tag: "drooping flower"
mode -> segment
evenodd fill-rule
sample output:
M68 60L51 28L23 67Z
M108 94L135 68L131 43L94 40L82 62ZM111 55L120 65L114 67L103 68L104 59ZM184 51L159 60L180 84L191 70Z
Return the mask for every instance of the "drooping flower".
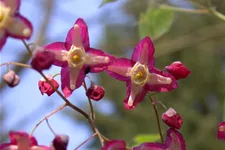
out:
M124 58L119 58L114 60L112 64L107 67L107 71L109 75L116 79L127 82L126 83L126 97L124 101L125 108L127 109L131 109L135 108L137 104L141 102L148 91L165 92L171 91L172 90L178 87L178 85L176 81L172 75L166 72L164 72L154 67L154 56L153 58L154 51L154 47L152 42L150 38L146 37L140 41L136 46L132 55L132 56L131 60Z
M102 86L98 85L97 85L93 82L91 82L91 84L89 88L87 89L86 93L87 97L88 97L93 100L98 101L104 96L105 92L104 88Z
M5 43L8 36L19 39L29 39L31 35L33 30L32 25L26 18L22 16L18 13L20 5L20 0L0 0L0 51L1 49Z
M217 138L221 140L225 140L225 122L221 122L220 124L219 122L217 134Z
M102 50L99 50L91 48L89 42L88 28L86 24L83 19L79 18L75 23L74 25L69 31L67 35L66 40L65 42L56 42L45 46L45 48L49 51L54 52L56 57L54 63L57 67L58 66L62 67L61 74L62 90L65 96L69 97L73 91L77 88L81 86L87 72L95 73L103 71L110 62L113 57L104 53Z
M180 129L182 125L183 121L181 117L173 108L169 108L166 112L162 114L162 119L169 127L177 129Z
M180 133L176 130L172 128L171 128L167 130L167 135L165 143L149 142L147 142L133 148L133 150L186 150L186 146L185 142L181 133Z
M55 91L52 87L45 79L41 79L40 81L39 79L38 86L40 91L42 95L45 93L49 96L53 94ZM50 75L48 75L46 76L56 89L58 89L59 85L57 81L53 79L54 78Z
M104 148L103 146L101 150L126 150L126 145L125 141L121 140L111 140L113 141L109 141L104 144Z
M10 70L5 74L3 76L3 80L4 80L6 84L8 84L9 87L14 87L18 85L20 81L20 78L14 71Z
M51 150L67 150L67 146L69 141L69 137L66 135L56 135L53 141L51 146Z
M37 141L33 136L29 136L27 133L23 132L19 132L11 131L9 133L10 140L11 142L9 143L5 143L0 145L0 150L50 150L49 147L40 145L39 146Z
M176 80L183 79L187 77L191 74L191 71L179 61L175 61L177 62L174 62L170 65L165 67L166 70L174 76Z
M42 50L44 49L37 49L32 59L31 64L32 68L38 71L39 72L40 72L45 69L49 69L53 63L55 58L55 57L54 53L47 51Z

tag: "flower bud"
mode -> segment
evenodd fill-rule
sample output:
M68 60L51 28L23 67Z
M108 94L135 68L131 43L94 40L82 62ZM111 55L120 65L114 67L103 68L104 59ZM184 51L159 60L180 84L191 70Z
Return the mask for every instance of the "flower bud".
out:
M54 61L55 56L52 52L41 50L36 50L36 53L35 53L33 58L31 62L31 66L34 67L32 68L40 72L45 69L49 69L50 68Z
M125 141L121 140L110 140L112 141L107 141L104 146L104 148L103 146L101 150L126 150L126 145Z
M173 75L176 80L183 79L187 77L191 72L187 69L187 67L183 65L180 61L175 61L177 62L174 62L170 65L165 67L165 68L169 73Z
M105 92L104 88L102 86L98 85L96 85L96 84L92 82L90 87L89 87L86 92L87 98L88 96L91 100L92 99L96 101L99 101L104 96Z
M56 135L52 143L51 148L55 150L66 150L67 148L67 146L69 141L69 137L66 135Z
M41 81L40 79L38 83L39 89L42 95L45 93L49 96L53 94L55 91L52 87L45 79L41 79ZM47 77L49 80L53 85L57 90L59 86L59 85L57 81L52 78L52 76L48 75Z
M225 140L225 122L222 122L218 125L217 138L221 140Z
M3 76L3 80L4 80L7 85L8 83L8 86L13 87L17 86L18 85L20 81L20 77L17 75L16 75L14 71L11 70L9 71L5 74Z
M162 119L169 127L177 129L180 129L182 125L183 121L181 117L173 108L169 108L166 112L162 114Z

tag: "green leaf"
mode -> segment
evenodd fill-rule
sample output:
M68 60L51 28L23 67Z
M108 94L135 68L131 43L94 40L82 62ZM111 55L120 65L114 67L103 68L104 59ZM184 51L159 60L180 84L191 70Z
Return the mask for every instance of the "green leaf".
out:
M168 32L173 22L174 18L174 12L171 10L162 9L158 8L154 8L156 9L150 9L145 13L140 14L139 27L139 32L140 38L144 38L145 36L149 36L154 40L160 37L167 32Z
M106 4L108 3L118 1L116 0L103 0L99 7L101 7Z
M134 140L135 144L139 145L145 142L155 142L159 140L160 140L160 135L158 134L140 134L138 135L134 138Z

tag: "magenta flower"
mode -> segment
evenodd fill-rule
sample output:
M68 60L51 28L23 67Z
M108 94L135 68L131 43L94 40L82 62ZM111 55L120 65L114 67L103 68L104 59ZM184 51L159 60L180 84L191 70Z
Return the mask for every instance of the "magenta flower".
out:
M0 145L0 150L50 150L49 147L45 146L38 145L38 144L36 140L33 136L29 136L27 133L23 132L17 132L11 131L9 132L10 140L12 142L8 143L5 143Z
M172 128L170 128L167 132L167 137L165 143L161 144L163 143L152 142L148 142L144 143L139 146L133 148L133 150L186 150L186 146L185 142L181 133L180 133L176 130Z
M97 85L93 82L91 82L91 86L87 89L86 96L93 100L98 101L103 98L103 97L105 93L105 91L103 87L99 85Z
M126 150L126 145L125 141L121 140L111 140L113 141L109 141L105 143L104 148L103 146L101 150Z
M42 95L45 93L49 96L51 96L55 91L52 87L45 79L41 79L40 81L39 79L38 86L40 91ZM47 76L46 76L56 89L58 89L59 85L57 81L53 79L53 77L49 75Z
M55 53L56 57L54 63L57 67L58 66L62 67L61 74L62 90L65 96L69 97L73 91L77 88L81 86L84 79L86 73L91 72L91 73L95 73L103 71L110 62L110 58L114 58L112 56L106 55L103 51L91 48L90 47L89 41L88 28L84 20L79 18L75 23L74 25L69 31L67 35L66 40L65 42L56 42L45 46L45 49Z
M69 137L66 135L56 135L51 145L51 150L67 150L68 143L69 141Z
M32 33L33 29L31 24L25 17L21 16L18 12L20 5L20 0L0 0L0 41L0 51L1 49L5 43L8 36L19 39L29 39Z
M174 62L170 65L165 67L166 70L174 76L176 80L183 79L187 77L191 74L191 71L179 61L175 61L177 62Z
M154 47L152 42L150 38L146 37L140 41L136 46L133 53L131 60L124 58L119 58L114 60L112 65L107 66L107 71L109 75L116 79L127 82L126 83L126 97L124 101L125 108L127 109L131 109L135 108L137 104L141 102L148 91L165 92L171 91L172 90L178 87L178 85L176 81L173 76L166 72L161 71L158 69L154 67Z
M181 117L173 108L169 108L166 112L162 114L162 119L169 127L177 129L180 129L182 125L183 121Z
M218 125L217 138L221 140L225 140L225 122L222 122Z

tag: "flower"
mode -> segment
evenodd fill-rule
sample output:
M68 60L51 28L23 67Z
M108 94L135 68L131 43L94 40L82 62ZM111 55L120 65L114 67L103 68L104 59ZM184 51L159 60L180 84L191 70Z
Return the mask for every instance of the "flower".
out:
M68 143L69 141L69 137L66 135L56 135L53 141L51 146L51 150L66 150L67 148Z
M3 80L4 80L7 85L8 83L8 86L13 87L17 86L18 85L20 81L20 77L16 74L15 73L15 72L11 70L7 72L7 73L3 75Z
M40 90L42 95L45 93L49 96L53 94L55 91L52 87L45 79L40 79L42 80L39 80L38 84L39 90ZM56 89L58 89L59 85L57 81L53 79L54 78L50 75L48 75L46 76Z
M5 43L8 36L19 39L29 39L31 35L33 30L32 25L25 17L21 16L18 12L20 5L20 0L0 0L0 41L0 51L1 49Z
M151 142L147 142L133 148L133 150L186 150L186 146L185 142L181 133L180 133L176 130L172 128L171 128L167 130L167 137L165 143L161 144L163 143Z
M183 65L180 61L176 61L174 62L170 65L165 67L166 70L174 76L176 80L183 79L190 75L191 71L189 71L187 67Z
M27 133L23 132L19 132L11 131L9 133L10 141L12 142L8 143L5 143L0 145L0 150L29 150L27 149L32 150L50 150L49 147L40 145L39 146L37 141L33 136L29 136Z
M166 112L162 114L162 119L168 126L176 129L180 129L182 125L183 121L181 117L173 108L169 108Z
M221 122L220 124L219 122L217 134L217 138L221 140L225 140L225 122Z
M99 101L104 96L105 92L104 88L102 86L94 84L94 82L91 82L91 86L87 89L86 93L87 97L90 97L88 98L92 99L96 101Z
M40 72L45 69L49 69L53 63L54 61L55 56L54 53L51 52L38 49L37 49L35 53L33 58L32 59L31 64L32 68L38 71L39 72Z
M126 97L124 101L125 108L127 109L131 109L135 108L137 104L141 102L148 91L165 92L171 91L172 90L178 87L177 82L174 78L173 76L166 72L161 71L158 69L154 67L154 56L153 58L154 51L154 47L152 42L150 38L149 37L145 37L137 44L132 55L132 56L131 60L124 58L119 58L114 60L112 64L107 67L107 73L114 78L126 82Z
M61 76L62 90L65 96L65 97L69 97L75 89L80 87L81 86L87 72L95 73L103 71L110 62L111 58L113 58L113 57L106 54L103 51L91 48L90 47L89 41L88 28L86 24L83 19L79 18L77 20L74 25L69 31L67 35L66 40L65 42L56 42L45 46L45 48L49 51L54 52L56 56L54 63L54 65L62 67L61 74Z
M103 146L101 150L126 150L126 145L125 141L121 140L111 140L113 141L109 141L104 144L104 148Z

